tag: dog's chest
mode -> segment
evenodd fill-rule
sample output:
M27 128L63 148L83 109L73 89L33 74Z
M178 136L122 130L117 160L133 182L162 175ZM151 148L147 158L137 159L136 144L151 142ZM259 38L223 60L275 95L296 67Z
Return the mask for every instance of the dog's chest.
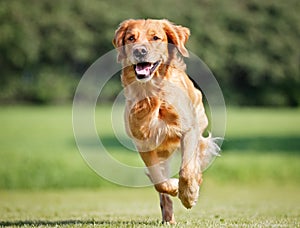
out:
M174 108L170 105L156 97L148 97L133 105L131 109L128 114L129 128L131 134L134 140L141 144L145 143L152 147L153 146L162 146L166 143L171 144L179 144L180 139L181 135L181 129L180 124L179 117Z

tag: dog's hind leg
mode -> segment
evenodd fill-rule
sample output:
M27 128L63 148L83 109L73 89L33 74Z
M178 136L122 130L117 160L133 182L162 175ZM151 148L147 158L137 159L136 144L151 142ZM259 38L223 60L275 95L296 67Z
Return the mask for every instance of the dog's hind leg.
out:
M162 215L162 223L172 224L176 224L175 217L174 219L173 207L173 203L171 197L168 195L163 193L159 193L160 200L160 204Z

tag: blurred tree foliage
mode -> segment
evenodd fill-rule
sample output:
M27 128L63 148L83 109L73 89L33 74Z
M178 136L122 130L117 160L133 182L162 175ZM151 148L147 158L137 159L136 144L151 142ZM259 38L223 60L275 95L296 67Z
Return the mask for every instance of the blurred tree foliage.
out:
M299 73L300 51L300 16L300 2L296 0L283 1L279 0L225 0L192 0L188 1L174 0L160 1L156 0L148 1L144 0L132 1L111 0L107 1L91 0L87 1L81 0L30 0L26 1L10 0L0 2L0 102L18 102L23 101L39 103L64 102L71 100L80 77L88 67L98 58L113 48L111 42L115 30L120 22L128 18L166 18L175 23L190 27L192 35L187 45L190 51L198 55L210 68L218 80L224 93L227 104L245 105L300 106L300 77ZM121 88L116 79L114 89L106 91L105 96L110 100Z

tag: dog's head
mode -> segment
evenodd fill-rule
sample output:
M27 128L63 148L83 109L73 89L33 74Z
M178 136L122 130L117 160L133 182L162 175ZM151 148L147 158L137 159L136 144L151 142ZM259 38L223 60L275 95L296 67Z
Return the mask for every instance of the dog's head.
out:
M184 27L175 25L167 20L134 20L130 19L121 23L119 28L116 30L113 42L114 46L118 49L118 61L123 63L123 65L132 65L134 69L136 78L138 81L145 82L150 80L162 64L166 64L169 58L171 49L172 50L174 46L182 56L188 57L188 52L185 46L185 44L190 34L189 29Z

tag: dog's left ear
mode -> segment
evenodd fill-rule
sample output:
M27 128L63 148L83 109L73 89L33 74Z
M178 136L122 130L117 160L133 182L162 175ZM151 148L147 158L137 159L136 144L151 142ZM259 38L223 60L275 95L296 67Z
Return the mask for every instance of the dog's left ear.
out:
M118 29L115 31L115 35L113 40L112 42L115 48L118 48L118 56L117 58L118 62L121 62L122 59L126 57L125 51L124 48L125 42L124 44L124 39L129 23L133 20L127 20L125 21L124 21L120 24Z
M190 35L190 31L188 28L172 24L172 23L167 20L162 21L164 25L164 29L166 33L168 38L168 42L174 44L177 48L180 53L185 57L188 57L189 55L189 54L185 46L186 43Z

